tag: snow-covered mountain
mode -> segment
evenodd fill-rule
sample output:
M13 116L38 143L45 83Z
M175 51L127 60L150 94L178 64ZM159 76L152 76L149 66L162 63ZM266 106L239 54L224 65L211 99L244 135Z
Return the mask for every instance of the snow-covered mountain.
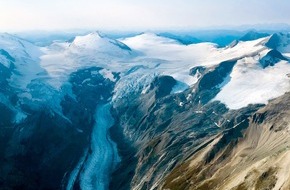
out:
M183 178L179 178L174 171L191 159L201 150L208 154L204 149L211 150L210 146L221 141L221 135L235 128L242 130L248 128L248 119L254 116L259 109L272 109L264 105L290 92L290 37L288 33L279 33L270 35L255 33L249 33L242 39L222 48L212 43L183 44L175 40L151 33L143 33L136 36L117 40L109 38L99 32L94 32L83 36L78 36L66 42L55 42L45 47L39 47L25 40L9 34L0 34L0 126L4 141L0 143L0 185L6 188L39 189L95 189L149 189L176 188L174 180L183 182ZM232 135L225 143L230 142L236 135ZM30 178L26 177L32 170L33 174ZM210 160L216 155L211 155L206 158ZM200 182L190 178L191 183ZM185 168L184 173L192 173Z
M271 36L265 43L265 44L268 48L275 49L283 53L289 53L290 45L290 34L288 33L276 33L272 35Z
M84 36L77 36L71 42L59 43L54 43L47 47L40 48L30 43L7 34L2 35L1 43L3 47L3 51L7 51L8 55L13 50L11 57L16 60L14 74L11 79L14 85L24 88L33 80L42 78L56 88L60 88L68 79L70 73L79 69L94 66L101 67L104 69L102 73L114 81L112 73L120 73L121 77L120 84L123 79L130 78L129 83L136 81L133 77L134 73L141 69L143 75L153 76L158 75L168 75L173 77L181 85L183 90L192 86L197 83L199 77L190 75L189 70L197 66L202 66L208 68L214 67L223 61L232 60L239 61L233 68L233 72L228 75L226 83L222 85L221 95L216 96L216 100L220 100L232 108L229 102L232 100L225 99L225 93L229 98L235 96L229 92L236 92L235 98L240 95L244 101L236 101L238 102L246 102L237 108L243 107L250 103L266 103L267 100L283 94L288 87L287 82L287 75L289 71L287 60L287 45L289 41L286 34L273 34L272 36L250 41L240 41L234 47L218 48L215 44L207 43L203 43L188 45L184 45L174 40L156 35L152 33L144 33L134 37L123 39L119 41L108 38L98 32L94 32ZM256 75L258 82L263 76L265 79L278 76L276 72L281 73L281 77L274 80L269 79L274 82L273 86L281 85L281 90L278 90L277 95L263 94L263 89L255 91L260 94L249 93L256 97L262 98L253 98L246 101L243 95L231 89L232 83L238 82L238 87L246 87L240 91L248 94L248 90L254 89L249 85L242 84L249 76L254 82ZM277 64L274 68L261 68L260 64L264 67L272 63ZM3 58L3 63L7 68L9 59ZM236 82L234 73L239 73L240 75ZM261 83L257 82L254 87L258 90ZM143 83L144 86L149 85L150 81L147 81L147 84ZM269 92L273 90L269 85L268 88ZM247 71L254 73L252 77ZM260 70L262 76L257 76ZM279 55L280 51L286 56ZM228 87L229 91L222 92ZM271 49L278 51L275 54ZM17 79L20 75L22 79Z
M42 54L39 48L31 43L22 39L20 39L15 36L7 34L0 34L1 54L1 63L8 68L10 67L14 67L13 74L11 80L14 80L9 84L19 87L23 89L27 87L31 80L35 79L40 73L45 71L39 65L39 58Z

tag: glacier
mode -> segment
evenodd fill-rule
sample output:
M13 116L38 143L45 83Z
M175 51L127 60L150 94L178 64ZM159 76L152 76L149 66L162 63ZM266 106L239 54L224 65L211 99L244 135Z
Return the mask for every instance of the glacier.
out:
M0 64L12 73L7 80L9 87L14 88L18 99L14 106L6 94L0 92L0 101L13 111L15 123L19 123L29 115L22 107L27 104L34 108L44 106L47 110L52 110L68 122L73 122L64 115L61 105L62 101L66 96L77 102L77 98L72 89L72 85L69 80L72 73L88 68L95 67L99 69L86 74L91 77L100 74L104 79L114 84L114 88L111 93L111 97L98 104L94 116L95 124L92 131L89 150L84 150L84 154L69 175L67 189L73 189L74 184L79 180L80 188L84 190L98 189L103 190L108 189L110 174L120 161L116 145L110 138L109 130L115 122L110 112L111 107L122 101L129 101L134 96L147 95L152 83L156 77L165 76L171 76L176 82L170 94L177 94L188 90L187 98L183 100L175 100L180 108L186 105L197 89L202 72L191 75L190 69L201 66L208 72L215 70L223 62L231 60L237 61L222 82L213 88L219 92L210 101L218 101L222 103L228 108L233 110L242 108L252 104L266 104L272 99L282 95L290 89L290 63L286 58L290 56L289 45L289 35L273 35L249 41L237 41L234 46L220 47L212 43L201 43L185 45L175 40L160 36L153 33L144 33L131 37L119 39L112 39L98 32L94 32L83 36L76 36L73 40L64 42L55 42L43 48L12 35L6 34L0 34ZM280 39L277 48L287 60L279 60L273 65L263 68L261 61L272 49L267 43L273 40L273 36ZM79 85L90 83L91 78L85 78ZM83 133L82 129L77 132Z
M113 125L114 121L113 117L111 116L110 112L111 104L104 104L106 105L101 105L97 108L95 116L96 120L96 123L93 129L92 134L90 152L91 152L88 156L87 160L83 163L84 167L80 178L80 185L81 189L86 190L92 190L96 189L100 190L104 190L108 189L109 182L110 176L110 172L112 172L114 168L120 160L117 151L117 147L115 143L110 139L108 132L109 128Z

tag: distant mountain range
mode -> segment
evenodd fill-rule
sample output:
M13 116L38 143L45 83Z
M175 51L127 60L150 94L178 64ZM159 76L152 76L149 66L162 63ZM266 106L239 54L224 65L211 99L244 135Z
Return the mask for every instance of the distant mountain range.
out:
M32 34L19 36L6 33L0 35L0 189L85 189L141 190L148 189L169 189L173 190L200 189L290 189L289 157L290 97L290 36L289 32L253 31L240 32L224 31L201 31L193 33L149 32L117 35L94 32L81 35L67 34L36 36Z

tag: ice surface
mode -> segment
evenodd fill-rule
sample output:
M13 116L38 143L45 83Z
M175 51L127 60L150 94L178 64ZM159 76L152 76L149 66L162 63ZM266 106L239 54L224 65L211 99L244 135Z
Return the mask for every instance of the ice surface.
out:
M81 175L80 185L82 190L92 190L96 189L100 190L104 190L108 189L110 174L116 165L120 160L119 156L118 156L116 144L108 137L108 132L109 128L113 125L114 121L110 113L110 109L111 105L107 104L98 107L95 115L96 123L93 129L91 140L91 152L88 158L85 162L85 166Z
M48 104L56 113L61 114L61 108L60 104L62 97L67 94L74 98L68 79L71 73L81 69L95 66L104 68L99 72L103 77L116 83L112 98L113 102L118 100L129 101L132 96L138 96L147 92L151 83L157 75L171 75L177 82L170 93L179 93L199 82L198 75L190 76L190 69L197 66L211 67L225 61L234 59L238 61L229 75L225 78L223 83L218 86L221 90L214 99L224 103L231 109L238 109L254 103L266 103L271 99L277 97L290 90L290 64L286 61L282 61L270 67L263 69L258 61L270 51L263 43L269 39L268 37L252 41L239 42L233 47L218 48L216 44L208 43L203 43L188 45L181 44L174 40L159 36L152 33L146 33L125 39L115 40L106 37L97 32L82 36L78 36L71 42L55 42L49 46L40 48L26 41L8 34L0 34L0 49L4 50L0 57L1 64L8 68L12 62L16 64L8 83L17 90L20 103L33 103L37 101L37 105ZM108 129L112 126L113 119L110 114L110 104L97 107L96 116L96 123L93 130L91 142L91 155L83 158L72 173L68 186L71 190L79 172L81 177L80 184L82 189L106 189L108 185L109 174L119 158L117 154L116 146L108 137ZM9 107L15 114L15 123L20 121L27 116L17 107L13 107L8 99L4 94L0 93L0 101ZM279 47L285 57L290 57L290 49L286 38L283 42L283 47ZM117 81L113 74L114 72L119 73L120 79ZM179 102L182 107L185 102ZM91 71L91 75L98 74ZM83 84L89 81L84 79ZM191 93L186 99L190 99ZM84 168L80 169L84 164Z
M15 67L14 72L11 78L10 83L12 86L17 87L22 89L26 89L27 86L33 79L38 78L40 73L44 72L44 69L39 66L39 58L41 54L40 48L27 41L20 39L12 35L6 34L0 34L0 49L4 49L14 60ZM5 66L8 66L7 60L3 62ZM0 56L0 60L3 59L3 56Z
M231 48L217 48L217 44L207 43L201 43L197 44L185 45L181 44L176 41L167 38L161 37L151 33L146 33L133 37L120 40L127 45L132 49L137 51L142 52L141 56L157 60L164 60L154 69L161 73L167 75L173 76L177 80L187 84L189 86L191 86L197 82L195 77L189 75L189 71L192 67L199 66L212 66L217 64L223 61L245 56L249 56L265 49L267 49L260 43L266 39L266 38L245 42L239 42L235 47Z
M44 84L51 85L56 91L60 91L64 85L68 83L69 75L77 70L94 66L103 68L100 72L104 77L116 83L113 97L113 101L127 97L131 94L146 93L149 85L157 75L168 75L173 77L177 82L173 89L172 93L180 92L194 85L198 80L198 76L191 76L189 72L191 68L198 66L210 67L218 64L224 61L234 59L240 59L232 72L219 87L223 90L214 98L223 102L230 108L235 109L248 105L250 103L266 103L270 99L278 96L289 90L287 74L290 74L288 61L279 63L273 67L263 69L258 65L259 60L271 50L265 46L265 43L270 37L261 38L253 41L239 42L233 47L218 48L216 44L208 43L204 43L184 45L174 40L156 35L152 33L144 33L133 37L116 40L111 39L97 32L92 33L84 36L77 36L72 42L55 42L49 46L40 48L30 43L11 35L5 34L0 34L0 48L8 52L15 60L15 71L9 82L13 86L24 90L24 93L33 93L27 88L31 82L35 83L40 80ZM283 55L289 56L288 46L287 35L282 35L283 39ZM1 63L7 67L9 63L3 54L0 58ZM117 81L114 77L113 72L119 73L121 78ZM59 102L47 101L53 104L59 104Z
M213 100L218 100L226 104L229 108L234 109L238 109L246 106L250 104L260 103L267 104L270 99L277 97L281 95L290 90L290 80L287 74L290 73L290 65L287 61L282 61L272 67L268 67L263 69L255 59L251 58L245 58L240 60L234 68L230 76L230 81L222 88L220 93Z

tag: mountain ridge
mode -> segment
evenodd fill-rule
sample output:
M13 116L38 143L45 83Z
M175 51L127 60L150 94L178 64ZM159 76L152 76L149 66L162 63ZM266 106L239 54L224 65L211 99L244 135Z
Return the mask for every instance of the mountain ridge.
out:
M279 34L255 39L256 35L250 35L250 41L238 41L234 46L222 47L212 43L183 44L175 40L149 33L116 40L96 32L77 37L73 41L55 42L48 46L40 47L17 38L10 40L0 38L0 84L0 127L2 140L0 144L0 185L8 189L20 188L24 189L78 189L85 187L84 182L97 180L99 185L113 189L203 189L216 188L233 189L271 186L288 188L280 183L288 181L282 177L283 170L271 166L272 152L266 148L269 144L281 160L285 160L289 153L283 151L286 145L276 142L283 137L288 138L288 111L290 82L289 48L288 34ZM95 141L94 131L101 135L100 139L116 142L118 150L113 149L107 155L120 155L121 163L104 162L102 166L90 161L99 153L93 151L105 151ZM229 173L235 170L227 164L237 162L244 160L248 169L245 173L235 173L231 178ZM112 105L105 110L113 116L99 119L98 108L103 105ZM109 168L103 176L110 176L110 180L105 180L99 175L92 173L95 168ZM265 167L260 161L265 158L264 153L270 156ZM247 163L253 166L258 165L261 170L256 173ZM270 177L265 181L261 180L265 171ZM255 140L256 133L263 149L259 152L260 145ZM251 154L246 147L255 144ZM90 182L90 188L101 187ZM115 120L113 127L108 129L110 123ZM224 171L227 175L218 175ZM103 131L98 127L105 127Z

